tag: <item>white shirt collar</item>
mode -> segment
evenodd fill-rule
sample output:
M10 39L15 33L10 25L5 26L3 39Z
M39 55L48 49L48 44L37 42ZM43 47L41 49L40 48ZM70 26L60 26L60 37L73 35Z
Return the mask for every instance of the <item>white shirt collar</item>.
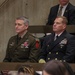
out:
M62 11L61 17L62 16L63 16L67 6L68 6L68 2L67 4L63 6ZM58 12L60 9L61 5L59 5L59 9Z
M56 35L60 36L63 32L59 33L61 34L56 34L55 32L55 36L58 36Z

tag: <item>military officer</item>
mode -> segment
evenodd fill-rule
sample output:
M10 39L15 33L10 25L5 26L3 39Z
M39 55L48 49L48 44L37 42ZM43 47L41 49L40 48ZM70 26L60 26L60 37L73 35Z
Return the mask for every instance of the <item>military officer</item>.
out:
M74 62L75 47L75 36L71 34L70 34L66 31L67 23L67 19L64 17L59 16L59 17L56 18L53 25L53 33L45 37L42 49L40 58L39 59L39 63L44 63L53 59L62 61L71 63ZM58 38L57 36L58 34Z
M36 40L34 36L31 35L28 31L29 20L25 17L23 15L22 17L18 17L15 22L15 28L17 35L11 37L9 40L6 52L6 55L3 61L6 62L37 62L40 50L39 47L40 49L39 40Z

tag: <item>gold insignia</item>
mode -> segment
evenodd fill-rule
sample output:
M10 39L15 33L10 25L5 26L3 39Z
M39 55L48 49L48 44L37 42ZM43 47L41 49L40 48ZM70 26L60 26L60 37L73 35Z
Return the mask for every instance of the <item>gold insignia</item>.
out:
M58 54L58 52L55 53Z
M51 54L51 52L48 53Z
M63 60L63 62L66 62L66 60Z
M50 60L50 58L47 59Z
M58 60L56 57L55 60Z

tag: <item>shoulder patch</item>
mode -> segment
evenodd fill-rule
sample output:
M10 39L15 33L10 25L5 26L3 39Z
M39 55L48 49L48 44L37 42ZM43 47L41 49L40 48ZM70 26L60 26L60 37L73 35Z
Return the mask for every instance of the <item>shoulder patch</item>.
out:
M38 48L40 47L40 44L39 39L36 39L36 42L35 47Z

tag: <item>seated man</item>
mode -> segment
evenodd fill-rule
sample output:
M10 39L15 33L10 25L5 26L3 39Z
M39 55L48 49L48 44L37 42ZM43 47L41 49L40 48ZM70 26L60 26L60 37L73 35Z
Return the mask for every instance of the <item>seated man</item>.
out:
M74 61L75 47L75 36L71 34L70 34L66 31L67 23L68 22L66 18L67 17L60 16L56 18L53 25L53 33L52 33L49 35L45 37L42 48L41 53L41 55L39 59L39 63L44 63L49 61L53 59L57 60L64 61L71 63L75 62Z
M6 55L3 61L6 62L37 62L40 50L39 47L40 49L39 41L37 44L36 41L37 41L34 36L31 35L28 31L29 21L26 17L22 16L23 17L18 17L15 22L15 28L17 35L11 37L9 40L6 52Z

